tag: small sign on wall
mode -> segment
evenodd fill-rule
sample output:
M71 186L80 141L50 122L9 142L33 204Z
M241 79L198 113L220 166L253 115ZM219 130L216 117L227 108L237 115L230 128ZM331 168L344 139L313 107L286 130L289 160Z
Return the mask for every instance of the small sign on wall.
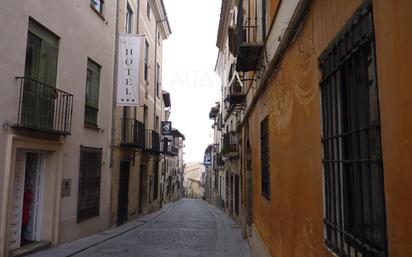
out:
M162 135L170 135L172 130L172 125L171 121L162 121L161 125L162 131Z

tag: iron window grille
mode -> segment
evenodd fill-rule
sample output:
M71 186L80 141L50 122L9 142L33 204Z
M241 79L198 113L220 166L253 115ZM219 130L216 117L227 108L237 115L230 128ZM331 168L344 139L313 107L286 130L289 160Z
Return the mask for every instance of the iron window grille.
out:
M371 5L368 0L354 15L342 31L320 57L320 65L322 72L321 90L323 159L325 215L324 223L325 227L325 245L339 256L386 257L387 250L386 222L380 130L380 121L377 82L376 78L373 24Z
M80 167L79 190L78 199L77 222L79 222L99 215L100 193L101 172L102 154L102 148L96 148L81 146L80 153Z
M260 127L260 137L261 159L261 187L262 194L266 199L270 199L270 177L269 156L269 132L268 125L269 127L268 117L267 117L261 122Z

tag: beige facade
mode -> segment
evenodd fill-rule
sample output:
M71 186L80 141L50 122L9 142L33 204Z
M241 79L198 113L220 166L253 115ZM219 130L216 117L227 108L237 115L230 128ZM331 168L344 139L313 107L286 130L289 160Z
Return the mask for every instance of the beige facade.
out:
M194 198L200 198L204 196L205 190L202 186L201 182L202 176L202 169L203 165L200 163L189 163L184 165L184 180L183 184L184 188L184 195L185 197Z
M163 135L163 142L162 142L164 158L162 170L162 185L161 190L163 203L167 203L176 201L181 199L184 190L183 187L183 173L184 169L183 158L183 153L185 136L177 130L172 128L170 135Z
M161 169L164 165L164 159L161 153L161 121L165 120L165 114L166 108L163 101L162 84L162 62L163 40L168 38L171 32L165 9L162 0L123 0L118 2L118 33L144 35L142 50L142 60L140 64L140 78L138 78L140 87L140 107L116 107L114 118L114 132L111 203L111 226L119 225L140 215L159 209L161 205L161 190L162 186Z
M21 1L3 1L0 10L1 23L0 28L1 38L0 51L2 55L0 70L1 85L0 108L1 123L3 128L0 133L0 256L9 256L10 252L31 241L46 241L56 244L99 232L109 227L111 178L110 171L111 107L113 82L115 18L115 2L107 0L101 13L87 1L60 1L42 0L33 2ZM83 193L84 174L85 169L80 156L91 153L95 158L93 162L93 175L99 183L94 189L93 206L85 205L87 198Z
M210 200L211 204L215 205L221 208L225 208L226 196L226 175L224 158L222 155L222 149L223 145L222 138L222 123L221 102L216 102L209 112L209 117L213 122L212 126L213 134L213 142L211 152L211 163L209 179L210 179Z
M229 35L229 31L234 30L236 25L237 13L236 1L222 1L222 8L221 19L219 25L217 42L216 45L219 49L215 71L219 76L221 84L221 107L219 113L221 121L219 125L220 131L220 147L219 152L223 162L223 166L225 189L225 209L239 224L242 217L241 200L242 196L241 183L242 179L240 154L242 149L239 146L239 141L241 134L238 128L240 124L243 113L243 99L247 92L248 88L247 82L243 81L244 77L238 74L236 68L236 58L231 50L228 39Z

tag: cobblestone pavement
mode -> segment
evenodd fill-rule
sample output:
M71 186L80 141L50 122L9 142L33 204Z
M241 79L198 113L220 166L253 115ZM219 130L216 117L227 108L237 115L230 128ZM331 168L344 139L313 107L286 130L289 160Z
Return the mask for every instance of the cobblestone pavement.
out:
M98 241L86 247L82 248L77 245L81 244L86 245L87 239L80 240L64 245L32 255L32 257L59 256L92 257L192 257L251 257L250 250L247 241L241 238L240 227L237 225L220 210L207 204L203 200L188 199L184 199L176 203L169 205L158 217L143 219L139 219L140 225L129 229L111 238ZM69 250L76 247L80 248L74 252ZM108 230L105 234L111 234Z

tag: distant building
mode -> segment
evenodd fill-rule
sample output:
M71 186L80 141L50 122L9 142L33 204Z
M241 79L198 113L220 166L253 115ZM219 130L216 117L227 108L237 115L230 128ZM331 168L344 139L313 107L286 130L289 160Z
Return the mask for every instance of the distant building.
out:
M185 165L184 174L184 180L183 184L185 192L184 195L185 197L196 198L200 198L204 196L204 189L201 182L202 178L202 163L189 163Z

